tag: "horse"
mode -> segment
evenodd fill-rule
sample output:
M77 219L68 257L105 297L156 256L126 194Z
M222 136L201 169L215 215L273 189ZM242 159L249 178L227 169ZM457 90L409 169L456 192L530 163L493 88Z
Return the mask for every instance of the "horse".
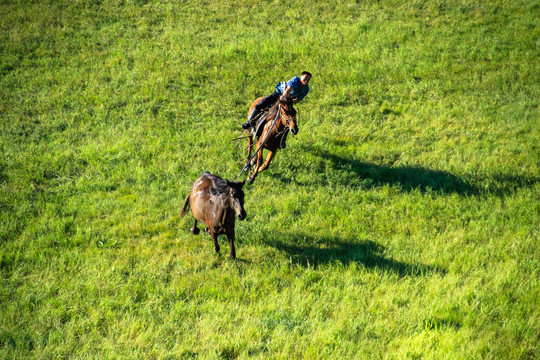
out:
M196 236L200 232L197 226L197 220L208 227L204 230L212 237L214 244L215 252L220 255L220 247L217 240L218 236L223 234L228 237L230 249L230 256L236 260L236 254L234 242L235 238L235 219L243 220L247 217L244 208L244 196L243 187L246 181L240 182L230 182L208 172L203 172L200 176L194 183L190 192L186 198L181 214L181 216L185 215L190 207L195 220L193 227L189 230Z
M258 173L268 169L269 165L285 138L289 130L295 136L299 131L296 118L296 111L293 106L293 101L291 97L282 95L276 103L267 112L262 115L266 120L262 132L255 130L247 130L248 146L248 153L245 167L252 165L255 159L251 159L251 155L253 144L253 136L257 137L256 147L258 152L256 154L256 165L247 179L253 183ZM252 103L248 112L248 120L253 109L264 97L260 97ZM268 150L266 160L262 166L261 165L263 158L263 148Z

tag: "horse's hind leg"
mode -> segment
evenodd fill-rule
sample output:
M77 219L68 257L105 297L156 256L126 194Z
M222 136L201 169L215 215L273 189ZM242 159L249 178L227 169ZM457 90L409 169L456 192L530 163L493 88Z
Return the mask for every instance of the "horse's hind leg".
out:
M216 254L220 254L220 247L218 243L217 237L218 237L214 232L210 232L210 234L213 240Z
M253 137L251 136L249 136L249 130L248 133L248 152L246 161L245 166L251 165L249 163L251 155L253 144Z
M201 232L200 231L196 225L197 225L197 221L196 218L193 226L190 230L192 234L197 235Z
M253 182L255 179L259 171L263 156L263 149L260 149L258 153L256 158L257 160L256 164L250 176L249 175L249 180ZM260 146L258 143L257 146Z

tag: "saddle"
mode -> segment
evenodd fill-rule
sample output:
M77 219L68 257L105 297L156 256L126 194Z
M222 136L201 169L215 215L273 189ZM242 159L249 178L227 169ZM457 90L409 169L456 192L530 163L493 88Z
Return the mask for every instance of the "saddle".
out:
M276 100L264 108L253 118L252 123L254 123L254 125L250 127L249 133L250 135L258 137L262 134L264 127L268 119L269 111L278 101L279 100Z
M262 133L265 125L268 119L268 109L265 109L259 113L255 118L255 125L251 127L250 131L250 135L257 137L261 136Z

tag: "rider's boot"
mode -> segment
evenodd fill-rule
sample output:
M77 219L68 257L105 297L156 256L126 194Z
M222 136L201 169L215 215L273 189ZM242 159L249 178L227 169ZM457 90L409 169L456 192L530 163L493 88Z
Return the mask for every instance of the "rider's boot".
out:
M244 129L246 130L250 128L254 125L255 119L259 112L256 108L254 108L248 120L243 124L242 125L242 129Z

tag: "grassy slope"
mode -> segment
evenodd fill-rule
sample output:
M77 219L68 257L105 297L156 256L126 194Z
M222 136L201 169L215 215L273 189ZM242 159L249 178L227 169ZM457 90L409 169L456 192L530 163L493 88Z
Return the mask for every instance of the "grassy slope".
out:
M126 2L122 5L98 1L0 4L0 148L0 357L7 358L250 358L537 358L539 330L539 102L540 94L538 5L533 1L509 2L423 1L383 3L257 2ZM238 263L213 255L209 237L189 235L190 220L176 217L192 182L204 169L234 179L242 165L243 145L233 143L251 100L270 93L274 84L306 69L313 72L312 92L299 108L300 133L247 191L248 220L237 225Z

